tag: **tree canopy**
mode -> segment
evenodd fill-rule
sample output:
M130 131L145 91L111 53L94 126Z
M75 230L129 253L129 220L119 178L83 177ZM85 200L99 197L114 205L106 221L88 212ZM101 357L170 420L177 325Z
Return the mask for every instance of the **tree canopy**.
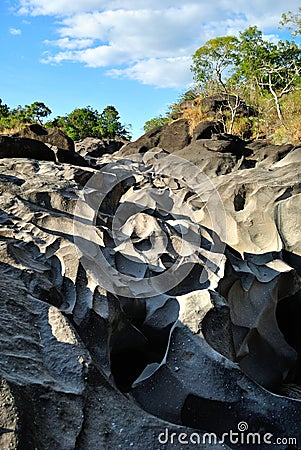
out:
M145 122L144 129L145 132L151 131L152 129L165 125L170 120L166 117L164 117L161 115L157 117L155 117Z
M255 26L251 26L244 31L239 33L239 37L231 36L219 37L208 41L197 50L192 57L194 63L191 67L196 85L199 87L200 91L209 94L213 92L221 92L228 96L242 96L248 101L252 103L255 97L266 101L266 112L273 106L281 123L285 126L281 102L281 98L286 95L300 89L301 79L301 48L293 41L284 41L272 42L264 38L262 31ZM232 117L231 126L235 119L235 115L239 104L238 100L234 107L229 101L229 107ZM287 20L291 20L300 25L301 21L301 14L285 16Z
M301 7L299 7L297 12L295 13L288 11L287 13L283 13L282 16L281 25L287 26L288 29L292 30L294 36L301 34Z
M13 129L24 126L25 124L36 123L42 124L43 120L51 114L51 109L42 102L36 101L29 105L23 106L19 105L15 108L11 109L7 104L3 104L0 98L0 131Z
M194 75L194 78L201 90L205 91L217 84L223 86L225 83L225 72L227 76L234 66L237 53L238 39L233 36L225 36L223 37L219 37L209 40L194 53L192 57L193 63L191 69Z
M103 138L109 139L113 139L116 137L127 139L130 139L130 133L125 126L121 124L119 114L115 107L110 105L110 106L105 107L99 117L98 124L99 129L101 134Z
M79 140L88 137L96 137L102 139L106 139L123 138L129 140L131 135L128 129L129 126L122 125L118 111L114 106L108 106L100 113L95 109L90 106L80 108L76 108L70 113L63 116L58 116L52 120L45 123L46 127L57 126L74 140ZM27 124L36 123L42 124L44 119L52 113L49 107L42 102L36 101L29 105L22 106L20 105L12 109L0 100L0 131L19 128Z
M36 101L30 105L25 105L24 111L25 119L29 121L36 121L42 124L42 119L47 117L53 112L42 102L40 102Z
M90 106L85 106L87 107L74 109L71 113L64 116L59 116L47 125L52 126L54 125L59 127L69 136L74 140L79 140L88 137L96 137L102 139L110 139L119 138L130 139L131 135L126 126L122 125L119 114L114 106L106 106L101 114Z
M287 142L293 133L297 140L301 135L301 128L299 119L301 112L301 46L292 39L275 41L267 38L257 26L251 26L234 36L220 36L209 40L199 47L192 56L191 70L194 78L194 86L188 91L193 93L191 106L183 105L184 100L188 100L184 96L171 106L165 116L159 116L149 120L145 123L144 130L148 131L157 126L179 118L188 118L194 125L198 121L215 118L223 122L225 131L231 133L241 129L241 136L271 136L271 132L278 140L282 136ZM290 11L282 15L281 25L289 28L294 36L301 34L301 6L295 13ZM217 100L217 111L206 116L206 108L202 108L204 97L213 97L223 100Z
M284 94L298 85L300 81L301 59L301 48L293 42L280 40L276 43L266 40L261 32L255 25L239 33L239 39L233 36L221 37L209 40L193 54L193 64L191 68L194 75L194 79L201 89L209 90L214 86L220 90L235 89L243 83L249 89L258 89L264 93L272 94L273 89Z
M0 118L4 118L8 117L9 113L9 107L5 104L2 103L2 99L0 99Z
M79 140L84 138L88 136L93 137L98 137L98 133L97 126L99 113L90 106L86 106L88 107L74 109L72 112L64 116L60 116L56 117L53 121L47 124L49 126L57 126L63 130L66 134L74 140Z

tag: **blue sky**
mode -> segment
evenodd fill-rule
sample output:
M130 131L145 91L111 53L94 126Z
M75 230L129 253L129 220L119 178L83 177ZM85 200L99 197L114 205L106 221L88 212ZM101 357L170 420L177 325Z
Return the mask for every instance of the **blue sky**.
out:
M2 0L0 4L0 40L1 50L0 83L0 98L11 107L42 101L53 111L53 117L71 112L75 108L90 105L100 111L107 105L114 105L119 111L123 124L132 124L134 139L142 134L145 121L166 111L169 105L188 89L192 79L190 70L191 54L209 38L230 34L235 34L251 25L257 25L269 38L286 37L285 32L278 29L281 14L289 10L296 11L300 5L299 0L288 0L284 3L267 0L211 0L143 0Z

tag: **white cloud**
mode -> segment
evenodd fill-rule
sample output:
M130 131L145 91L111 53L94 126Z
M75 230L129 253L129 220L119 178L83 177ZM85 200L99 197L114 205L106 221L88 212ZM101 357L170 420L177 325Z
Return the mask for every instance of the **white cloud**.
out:
M127 63L129 55L115 47L103 45L98 47L81 50L74 50L76 51L69 50L60 52L53 56L48 55L44 57L42 61L45 63L60 63L63 61L67 61L85 63L89 67L105 67L113 65L118 61L118 64Z
M121 9L125 10L134 11L141 9L147 9L151 11L155 9L166 9L183 5L183 0L164 0L164 6L161 0L134 0L77 0L72 2L69 0L19 0L17 10L21 14L26 14L34 16L41 15L53 15L62 16L62 17L83 12L104 11L108 11ZM197 1L190 1L189 4L197 4Z
M13 35L21 35L22 33L21 29L15 28L10 28L9 31L10 34Z
M165 58L161 59L157 58L151 58L147 60L138 62L131 67L124 69L112 69L106 73L114 77L124 77L136 80L144 84L148 84L166 88L167 87L176 88L180 86L188 86L192 81L192 77L189 69L191 62L191 57L179 57L175 58Z
M21 14L26 14L34 16L43 15L55 15L64 16L84 11L88 11L98 9L105 7L106 2L99 0L78 0L74 1L66 0L19 0L19 5L16 10Z
M54 48L43 57L44 63L61 63L68 61L82 63L90 67L106 67L110 76L126 77L140 81L141 83L162 86L182 87L191 81L190 69L190 58L196 49L210 38L228 34L236 34L250 25L258 25L270 39L277 39L277 28L283 9L297 10L300 0L287 0L284 8L280 1L274 3L271 11L271 0L255 0L247 2L243 0L217 0L209 2L204 0L78 0L72 2L68 0L19 0L19 13L26 15L47 15L56 17L58 39L44 42Z
M49 41L51 40L46 40L43 42L47 45L49 45L60 48L60 49L69 50L81 49L86 48L92 45L93 45L93 39L71 39L67 37L66 38L62 38L57 40Z

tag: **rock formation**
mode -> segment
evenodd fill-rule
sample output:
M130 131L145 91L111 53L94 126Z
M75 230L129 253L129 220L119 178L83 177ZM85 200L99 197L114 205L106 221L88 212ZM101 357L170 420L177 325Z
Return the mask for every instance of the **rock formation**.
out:
M103 140L96 138L88 137L76 142L75 145L76 152L87 159L90 158L99 158L106 154L111 154L117 152L127 141L119 139L111 140Z
M20 152L11 154L11 157L30 157L47 160L47 158L43 156L45 153L45 147L49 147L54 155L55 159L54 160L58 162L67 163L84 166L88 165L79 153L75 152L75 146L73 140L62 132L59 128L55 127L49 128L45 128L38 124L32 124L27 126L20 131L4 138L16 142L26 143L24 139L29 139L34 141L26 149L23 144L23 154L22 151L22 144L21 147ZM41 148L40 154L31 156L27 153L31 151L30 147L36 147ZM13 147L12 143L9 144L11 153L17 144ZM39 144L39 142L45 143L45 145ZM22 152L22 156L18 154ZM9 154L4 156L10 156Z
M298 418L301 412L300 318L301 308L300 171L301 147L283 146L245 142L233 136L222 134L219 123L201 124L191 135L186 120L156 129L137 140L116 149L90 140L75 145L79 158L61 162L46 153L35 152L36 139L28 151L29 138L1 138L0 143L0 297L0 418L0 449L21 449L165 449L198 448L243 449L249 432L258 434L250 449L267 449L272 446L262 438L296 438L296 443L276 445L278 449L301 448L301 428ZM232 430L240 436L237 442L224 435ZM15 139L20 147L25 152L13 150Z
M38 124L32 124L25 127L18 132L13 134L14 137L29 138L37 140L57 147L67 151L74 152L75 145L72 139L62 132L59 128L55 127L50 128L46 128Z
M237 116L243 117L258 116L258 112L253 108L249 106L241 99L234 95L220 94L215 94L204 98L200 101L200 105L204 111L209 116L214 117L231 108L235 108Z

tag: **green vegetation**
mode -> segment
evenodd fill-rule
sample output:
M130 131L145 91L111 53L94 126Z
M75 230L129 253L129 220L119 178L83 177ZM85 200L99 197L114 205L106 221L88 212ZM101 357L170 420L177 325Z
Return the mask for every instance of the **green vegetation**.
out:
M164 125L170 123L181 116L181 106L179 106L185 102L189 102L194 101L198 96L197 89L193 88L181 94L177 101L169 106L165 116L160 115L149 120L145 122L144 129L145 132L151 131L153 129Z
M151 119L146 124L147 130L152 125L163 124L172 119L189 118L193 127L198 121L216 119L223 121L225 132L237 134L243 137L247 135L252 138L262 137L277 142L299 141L301 137L300 112L301 108L301 47L295 43L293 39L284 41L272 42L266 39L263 34L255 25L239 33L239 36L223 36L208 40L205 44L198 48L192 56L192 64L191 69L194 80L194 89L183 95L179 102L171 106L165 117ZM290 28L294 35L301 34L301 6L296 14L290 12L283 14L281 24ZM223 106L210 117L203 106L203 100L212 96L216 98L223 98ZM190 93L195 93L191 107L187 107L187 101ZM249 108L249 115L242 114L242 110L247 104Z
M52 112L44 103L36 101L30 105L26 105L24 109L24 121L33 122L37 122L41 124L42 124L42 119L48 117L51 113Z
M102 137L108 139L112 139L116 137L127 139L131 138L130 132L120 123L120 119L118 111L116 110L114 106L106 106L100 115L99 120L99 129Z
M45 127L58 127L75 141L89 136L104 139L124 138L129 140L131 136L126 126L121 125L119 114L114 106L108 106L100 113L95 109L88 105L87 107L74 109L71 113L64 116L58 116L53 120L45 123ZM51 114L51 110L42 102L35 102L30 105L20 106L14 109L10 108L0 100L0 132L7 133L18 130L26 125L34 123L42 124L44 120Z
M144 129L145 132L151 131L153 129L162 126L171 121L171 119L167 117L163 117L161 114L160 116L156 117L145 122Z
M2 103L2 101L0 98L0 132L9 131L13 129L17 129L29 123L38 123L42 124L42 119L45 118L51 114L51 110L42 102L35 102L30 105L25 105L23 108L20 104L16 109L10 109L8 105Z
M294 36L301 34L301 7L299 7L297 13L293 13L290 11L287 13L283 13L282 18L281 25L285 26L290 30L292 30Z
M52 121L46 123L46 127L50 127L54 126L58 127L74 140L79 140L88 136L93 137L98 137L97 123L98 121L98 112L94 110L89 106L83 108L77 108L73 110L70 114L63 116L59 116Z
M79 140L89 136L90 137L94 137L102 139L113 139L117 137L129 140L131 136L126 126L123 126L120 121L119 113L114 106L108 106L100 113L95 109L88 105L87 107L74 109L71 113L62 117L60 116L56 118L52 121L47 123L46 126L58 126L64 132L74 140Z

